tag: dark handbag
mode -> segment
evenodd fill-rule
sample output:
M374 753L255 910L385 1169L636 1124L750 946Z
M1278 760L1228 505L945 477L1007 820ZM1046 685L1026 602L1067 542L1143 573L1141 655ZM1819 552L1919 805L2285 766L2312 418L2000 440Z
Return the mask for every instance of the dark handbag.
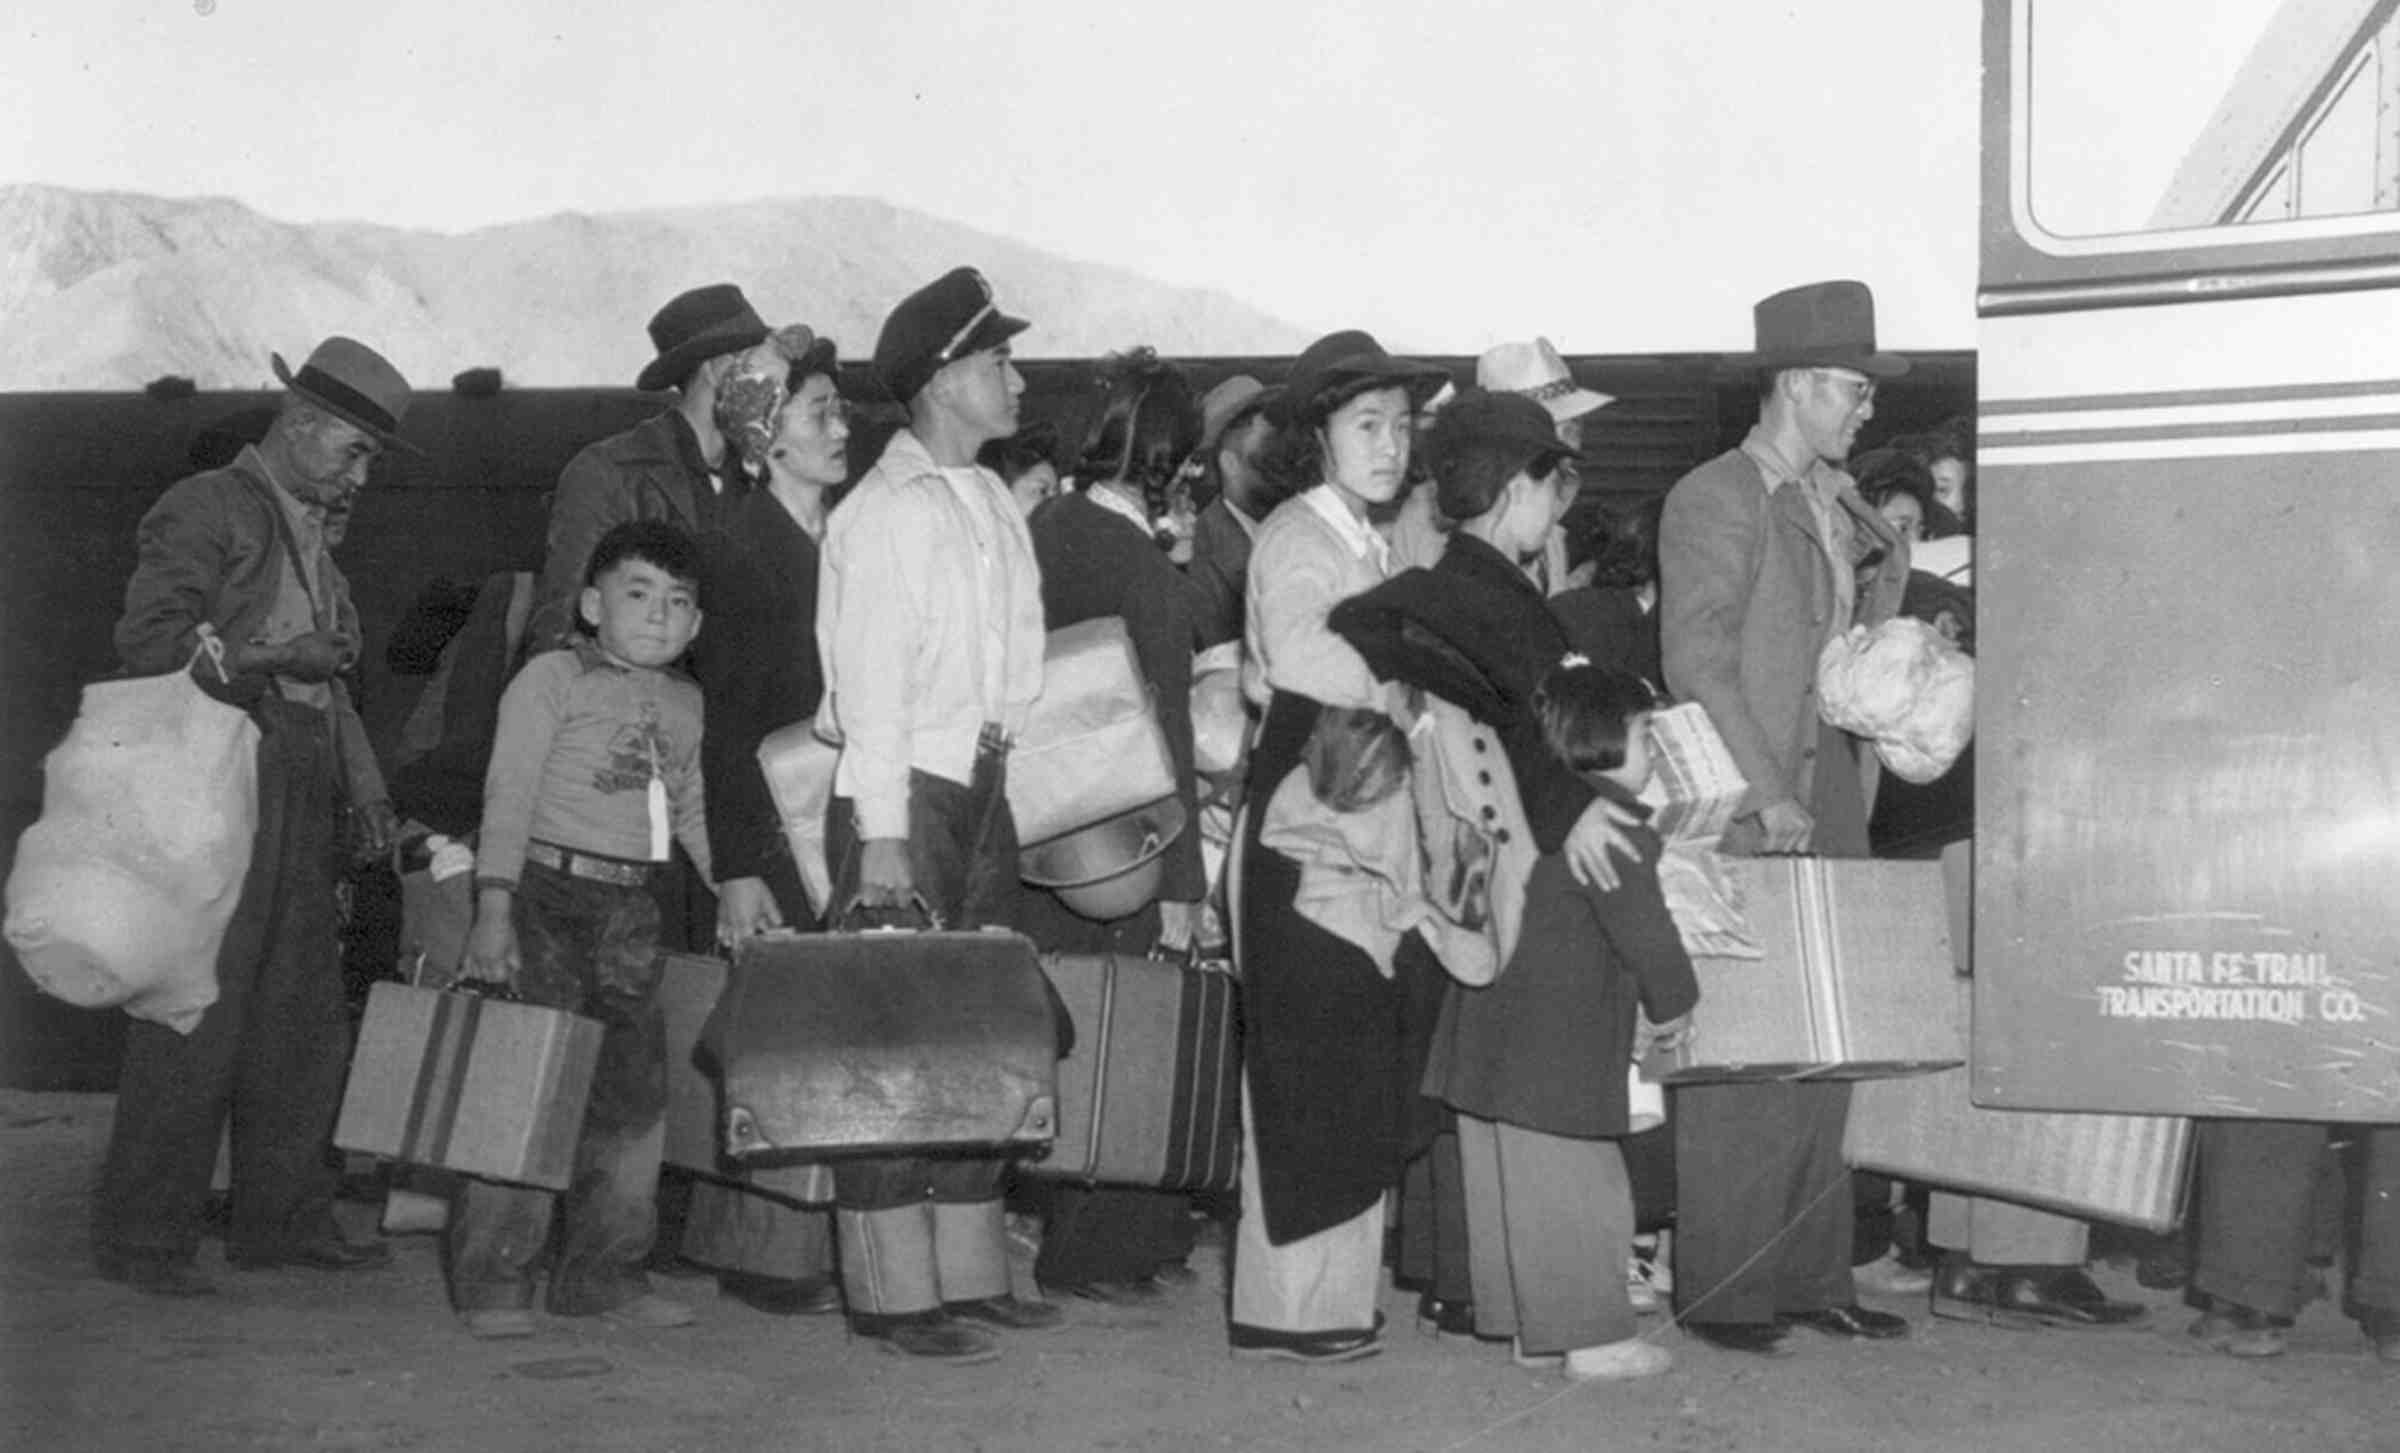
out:
M1134 958L1105 955L1050 955L1042 963L1080 1028L1076 1048L1058 1068L1060 1088L1058 1135L1048 1157L1025 1163L1024 1171L1043 1178L1188 1190L1227 1190L1235 1186L1239 1172L1241 1059L1238 985L1229 965L1182 958Z
M836 932L759 935L736 946L726 988L703 1036L722 1072L726 1152L739 1161L799 1153L905 1153L962 1148L1005 1148L1049 1141L1056 1121L1057 1028L1050 993L1031 940L1015 933L852 928L856 912L843 912Z

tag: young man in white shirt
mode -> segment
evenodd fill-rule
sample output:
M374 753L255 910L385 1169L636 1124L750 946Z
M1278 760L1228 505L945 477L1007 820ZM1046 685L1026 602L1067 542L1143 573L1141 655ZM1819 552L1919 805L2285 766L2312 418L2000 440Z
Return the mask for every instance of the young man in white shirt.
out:
M818 630L827 686L819 723L843 743L826 837L836 904L902 905L919 895L948 928L1009 923L1017 890L1017 835L1005 794L1006 751L1041 688L1045 633L1039 574L1024 518L998 476L974 463L982 444L1015 432L1024 382L1010 360L1009 340L1028 325L1001 312L980 273L960 267L903 300L883 325L873 363L885 387L909 406L911 421L828 521L821 567ZM835 1180L844 1286L854 1328L896 1352L943 1361L983 1361L997 1354L986 1329L1029 1330L1058 1325L1058 1309L1011 1294L1001 1204L1003 1158L909 1158L842 1163Z

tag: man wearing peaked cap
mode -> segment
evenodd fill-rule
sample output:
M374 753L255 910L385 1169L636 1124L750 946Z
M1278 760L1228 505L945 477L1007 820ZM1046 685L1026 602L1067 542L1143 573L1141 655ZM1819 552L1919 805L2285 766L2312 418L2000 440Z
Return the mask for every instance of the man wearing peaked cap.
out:
M219 995L189 1034L139 1019L130 1026L112 1135L92 1206L93 1255L100 1274L157 1295L191 1296L215 1289L193 1259L220 1135L231 1115L233 1181L227 1259L236 1266L346 1270L389 1260L385 1246L347 1242L332 1217L336 1179L325 1156L346 1069L348 1035L339 973L335 888L347 847L369 857L389 848L394 820L383 781L341 677L359 656L360 628L347 583L328 548L327 516L350 505L407 410L411 390L393 365L363 343L328 338L294 371L271 359L288 392L267 435L228 464L179 481L146 513L114 643L128 675L160 675L190 666L204 629L224 643L223 676L203 659L193 671L204 688L245 708L258 727L256 821L250 864L215 966Z
M1836 281L1795 288L1761 301L1755 312L1761 419L1739 446L1687 473L1668 494L1659 531L1663 668L1672 695L1701 704L1750 784L1724 851L1867 857L1865 766L1855 739L1821 722L1814 680L1820 650L1853 624L1875 625L1896 613L1909 570L1907 546L1859 495L1841 466L1873 408L1877 382L1906 372L1906 360L1876 349L1872 300L1863 283ZM1678 1214L1675 1276L1687 1330L1723 1348L1771 1355L1784 1349L1784 1328L1796 1324L1841 1337L1903 1336L1901 1319L1858 1307L1851 1265L1854 1208L1840 1149L1850 1098L1846 1084L1705 1084L1676 1091ZM1787 1208L1806 1206L1806 1215L1786 1227Z
M1007 926L1016 914L1018 840L1006 796L1007 749L1041 690L1046 625L1039 572L1026 522L1000 478L975 462L983 444L1016 432L1023 381L1010 359L1009 341L1028 324L1002 311L986 278L959 267L902 300L883 325L872 358L877 377L909 409L910 421L828 521L821 555L817 628L826 684L819 731L841 745L826 839L835 903L901 904L918 895L948 928ZM1002 1216L1003 1158L846 1160L836 1169L836 1209L844 1290L854 1329L897 1353L947 1362L982 1361L996 1355L990 1332L1056 1326L1058 1309L1012 1295Z
M720 283L687 290L660 308L647 325L655 355L634 380L641 391L674 391L672 406L631 429L591 444L573 458L562 473L550 509L543 562L524 639L527 654L559 646L574 630L576 606L593 546L610 527L636 519L669 521L696 537L714 525L725 493L746 490L738 470L728 469L728 449L716 417L717 387L737 355L766 339L771 331L737 285Z

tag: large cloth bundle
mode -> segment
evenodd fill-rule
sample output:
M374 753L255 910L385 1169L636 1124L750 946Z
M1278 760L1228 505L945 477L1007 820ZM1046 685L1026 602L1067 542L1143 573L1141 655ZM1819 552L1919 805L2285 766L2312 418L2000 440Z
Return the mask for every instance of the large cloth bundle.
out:
M797 867L802 887L812 909L821 916L830 910L831 880L827 851L828 818L840 748L820 738L811 722L803 721L772 731L761 739L756 755Z
M1871 740L1884 765L1910 783L1929 783L1951 767L1972 737L1974 661L1926 622L1898 616L1875 627L1856 627L1826 643L1818 664L1818 693L1825 722Z
M1175 770L1146 680L1141 673L1125 623L1120 617L1100 617L1048 633L1042 690L1010 754L1006 789L1021 844L1033 845L1113 817L1177 792Z
M129 1013L188 1034L219 994L214 965L249 866L257 820L257 727L245 712L209 697L186 671L155 677L105 682L86 687L74 726L45 761L44 815L22 835L6 888L5 938L42 991L82 1007L123 1006Z

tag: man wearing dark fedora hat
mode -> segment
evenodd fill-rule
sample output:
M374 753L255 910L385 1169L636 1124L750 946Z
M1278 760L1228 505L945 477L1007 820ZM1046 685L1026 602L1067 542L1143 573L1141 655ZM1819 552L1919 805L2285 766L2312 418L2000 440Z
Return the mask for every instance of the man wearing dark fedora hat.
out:
M691 289L670 300L647 324L656 355L639 373L635 387L645 391L675 391L674 406L624 432L599 441L579 452L563 471L550 508L544 561L525 635L528 653L554 647L574 628L574 607L593 545L610 527L636 519L668 520L696 537L715 524L720 499L730 482L720 474L727 448L715 418L716 387L733 356L764 341L772 331L734 284L722 283Z
M384 446L395 443L411 390L390 362L354 339L329 337L294 371L272 358L287 394L265 438L224 466L179 481L144 515L115 645L128 675L160 675L190 666L204 630L224 643L224 678L204 664L193 671L205 689L247 709L259 730L253 855L215 966L219 995L189 1035L143 1020L130 1026L110 1144L94 1196L91 1229L97 1270L151 1294L188 1296L215 1290L194 1259L220 1135L231 1115L232 1178L227 1258L235 1266L345 1270L388 1261L384 1245L349 1243L336 1226L327 1149L348 1060L335 898L346 812L352 848L367 856L389 848L394 820L383 782L340 676L357 660L361 632L346 581L329 552L327 516L350 505Z
M1659 536L1663 667L1672 693L1702 705L1750 784L1725 851L1867 857L1865 770L1854 739L1821 722L1814 688L1820 650L1853 624L1875 625L1896 613L1909 571L1907 545L1858 494L1841 466L1872 410L1877 384L1907 372L1906 359L1876 349L1872 296L1861 282L1831 281L1790 289L1760 301L1755 311L1761 418L1740 445L1691 471L1667 495ZM1772 1355L1784 1350L1784 1328L1796 1324L1841 1337L1903 1336L1904 1320L1858 1307L1851 1268L1854 1209L1840 1150L1850 1097L1843 1083L1698 1085L1677 1091L1675 1111L1678 1199L1675 1278L1687 1330L1724 1348Z
M821 554L817 627L826 685L818 723L841 747L826 834L834 903L881 905L920 899L950 929L1005 926L1015 919L1018 842L1005 791L1006 749L1041 689L1046 636L1040 575L1024 516L997 475L975 463L983 444L1016 432L1023 381L1010 359L1009 339L1029 325L1003 312L980 272L959 267L901 300L883 325L872 358L877 376L911 418L828 521ZM954 1157L844 1160L835 1171L837 1229L844 1291L854 1330L901 1354L949 1362L983 1361L997 1354L988 1332L1057 1326L1058 1308L1012 1294L1001 1198L1005 1159Z

